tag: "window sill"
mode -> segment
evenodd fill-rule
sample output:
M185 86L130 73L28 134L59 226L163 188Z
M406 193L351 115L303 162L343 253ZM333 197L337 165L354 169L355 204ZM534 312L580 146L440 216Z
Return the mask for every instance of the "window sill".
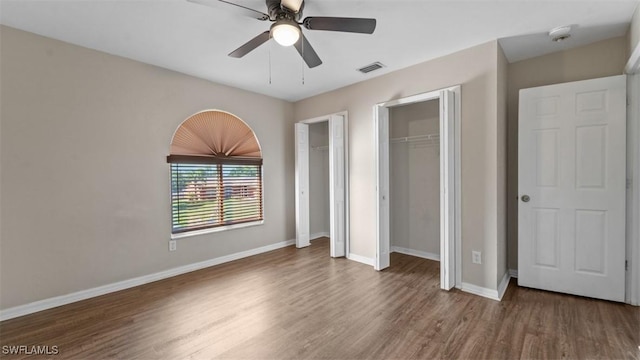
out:
M190 237L219 232L225 231L256 226L263 225L265 220L261 220L259 221L250 222L244 223L231 225L199 230L191 231L182 233L172 234L171 237L172 240Z

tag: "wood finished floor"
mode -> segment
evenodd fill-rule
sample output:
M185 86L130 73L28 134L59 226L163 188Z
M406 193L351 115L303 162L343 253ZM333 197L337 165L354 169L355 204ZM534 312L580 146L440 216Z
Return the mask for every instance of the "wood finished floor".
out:
M375 272L371 267L344 259L329 258L328 240L321 239L304 249L286 248L11 320L0 323L0 345L57 345L60 352L54 359L211 359L216 358L239 359L429 359L440 358L463 359L572 358L640 359L640 308L615 303L522 288L512 281L502 303L454 290L448 293L439 289L439 263L400 254L392 254L392 267L382 272ZM1 354L1 358L21 358Z

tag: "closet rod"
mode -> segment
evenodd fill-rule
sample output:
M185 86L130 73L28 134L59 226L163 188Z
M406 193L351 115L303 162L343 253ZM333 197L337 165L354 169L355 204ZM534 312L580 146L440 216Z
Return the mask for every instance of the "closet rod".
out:
M391 138L390 141L393 142L404 142L425 141L432 141L434 142L439 140L439 134L437 133L432 133L434 134L430 134L411 136L405 137Z
M329 148L329 146L318 146L316 147L311 147L312 150L321 151L328 150Z

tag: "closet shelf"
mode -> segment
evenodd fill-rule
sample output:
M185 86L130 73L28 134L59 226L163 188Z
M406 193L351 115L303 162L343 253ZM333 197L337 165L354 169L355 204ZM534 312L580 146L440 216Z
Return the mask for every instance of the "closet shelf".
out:
M426 142L435 144L439 142L439 134L437 133L432 133L434 134L429 134L413 136L393 138L389 139L391 143L399 143L422 142Z

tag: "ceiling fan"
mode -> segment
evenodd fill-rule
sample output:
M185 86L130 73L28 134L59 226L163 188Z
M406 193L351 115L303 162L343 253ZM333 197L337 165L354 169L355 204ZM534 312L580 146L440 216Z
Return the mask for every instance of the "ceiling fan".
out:
M309 68L313 68L323 63L302 32L301 25L308 30L320 30L372 34L376 26L376 19L366 18L322 17L306 17L301 22L304 5L304 0L266 0L268 14L226 0L218 0L218 2L233 6L228 8L261 21L268 21L273 22L270 29L258 35L229 54L230 57L241 58L273 37L278 44L285 46L293 45L305 61ZM210 6L216 3L216 0L189 0L187 1Z

